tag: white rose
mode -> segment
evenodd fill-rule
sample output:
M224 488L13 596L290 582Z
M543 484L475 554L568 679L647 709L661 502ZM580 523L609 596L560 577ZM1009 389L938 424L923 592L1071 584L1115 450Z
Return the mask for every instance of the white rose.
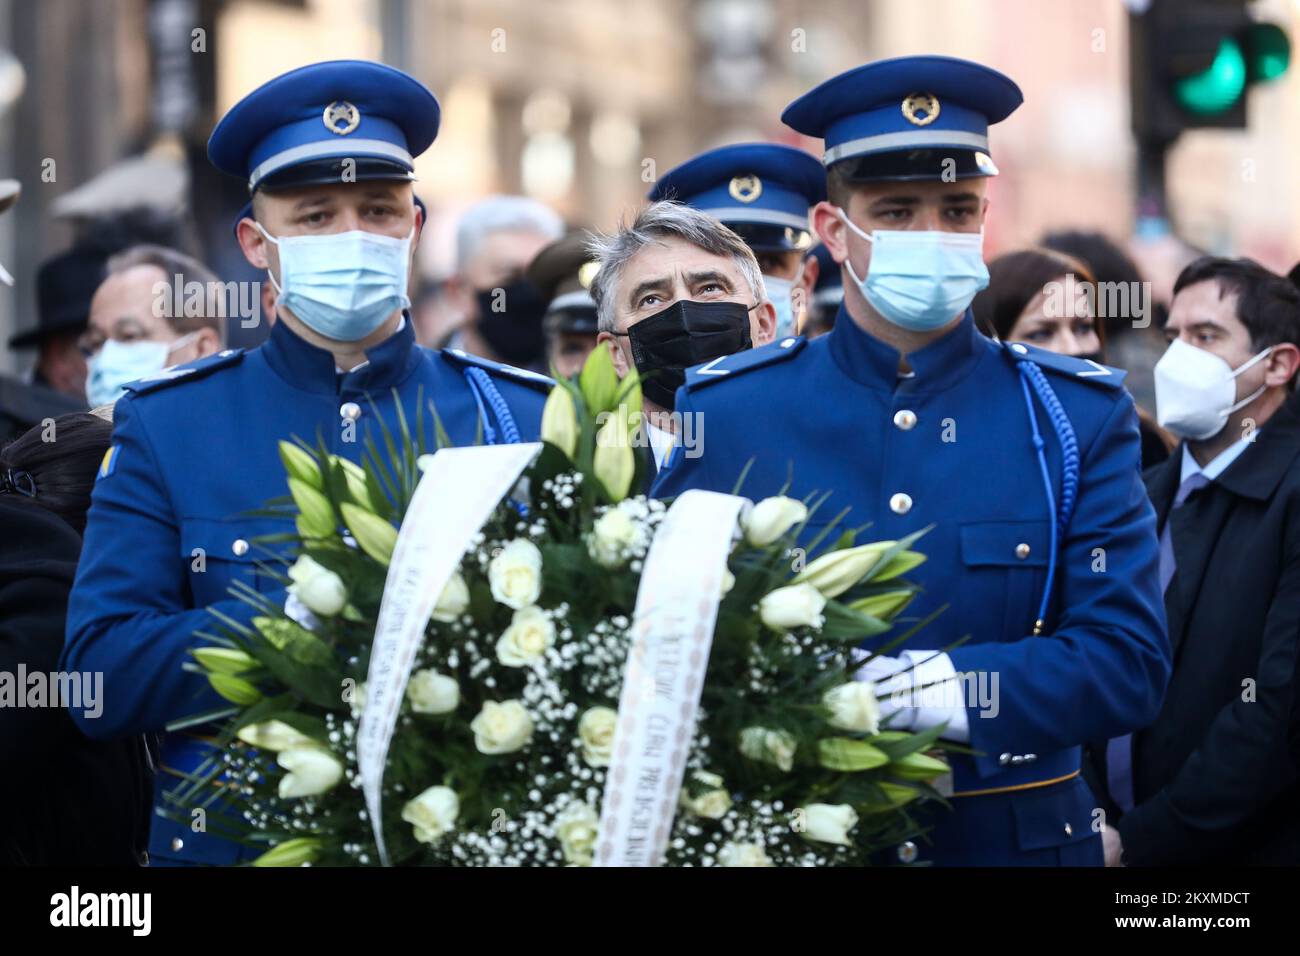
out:
M795 584L776 589L763 597L759 603L761 621L773 630L784 631L799 627L820 628L824 622L823 612L827 599L814 587L808 584Z
M489 582L494 599L507 606L517 610L535 603L541 592L542 582L541 578L542 558L540 550L532 542L518 538L505 546L498 555L491 560L488 570Z
M719 851L718 858L719 864L724 867L770 867L774 865L760 844L729 842Z
M561 845L562 851L567 862L581 866L588 866L592 864L598 832L599 820L597 813L590 805L583 803L570 804L556 819L555 834Z
M530 606L514 611L511 624L496 643L496 653L501 663L510 667L521 667L540 661L546 652L554 644L555 628L549 616L538 606Z
M793 759L797 746L795 738L788 732L759 727L749 727L742 730L740 736L740 750L744 756L757 761L771 764L788 773L793 767Z
M361 713L364 708L366 696L366 683L363 682L356 685L352 692L351 699L349 702L352 718L356 719L360 717Z
M328 618L338 615L346 605L348 594L341 578L305 554L300 556L288 570L288 575L293 583L287 588L287 592L296 597L299 602L315 615Z
M801 502L788 497L778 496L763 499L752 508L744 522L745 535L749 543L757 547L764 547L774 542L796 524L806 519L808 512L807 507Z
M875 684L867 681L851 681L828 690L823 696L822 703L831 713L828 723L838 728L859 733L876 734L879 728L880 710Z
M595 522L591 533L588 538L588 551L593 560L604 567L613 568L621 566L627 560L628 552L637 541L641 533L635 522L621 509L616 507L610 509Z
M601 767L609 766L612 756L613 741L617 722L617 712L610 708L599 706L587 710L580 719L578 729L584 759L590 766Z
M732 801L729 793L723 786L723 778L719 775L704 771L694 771L691 778L709 788L692 798L689 789L683 788L681 798L682 805L697 816L709 819L721 819L731 807Z
M412 825L416 840L423 843L432 843L453 828L459 814L459 801L456 792L446 786L435 786L427 789L403 806L401 818Z
M470 598L468 588L464 578L459 572L454 572L446 584L431 615L434 620L445 623L452 622L466 611L469 605Z
M849 805L811 804L804 808L805 835L811 840L845 846L849 846L848 833L858 822L858 813Z
M277 758L279 765L290 772L281 778L278 789L280 798L291 798L317 795L332 789L343 777L344 767L327 749L317 746L291 748L280 752Z
M533 721L521 702L514 700L502 702L485 702L481 711L469 725L475 736L475 746L482 753L491 755L511 753L519 750L529 743L533 730Z
M412 674L407 686L406 695L412 709L415 713L436 715L449 713L455 710L460 702L459 685L455 679L431 669L421 669Z
M275 752L293 748L313 746L313 740L287 724L277 720L271 720L262 723L247 725L238 730L236 736L245 743L263 750Z

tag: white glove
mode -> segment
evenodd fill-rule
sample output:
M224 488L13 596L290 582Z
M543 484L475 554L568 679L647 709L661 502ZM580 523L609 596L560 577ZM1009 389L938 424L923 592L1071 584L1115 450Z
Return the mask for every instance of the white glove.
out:
M889 729L922 731L947 723L942 737L958 742L969 742L969 721L962 692L964 688L947 653L924 650L903 650L898 658L876 657L854 671L855 679L875 684L880 706L881 720ZM868 657L868 652L855 648L855 661Z

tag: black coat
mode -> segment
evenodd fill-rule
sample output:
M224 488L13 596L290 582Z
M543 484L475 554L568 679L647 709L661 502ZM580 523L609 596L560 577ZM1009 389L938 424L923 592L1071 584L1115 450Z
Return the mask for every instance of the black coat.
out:
M1181 474L1182 449L1144 475L1162 532L1169 517L1177 570L1165 594L1174 667L1163 705L1153 725L1133 736L1135 808L1117 819L1127 865L1224 863L1294 865L1300 863L1300 781L1293 749L1297 736L1297 647L1300 640L1300 396L1292 396L1255 436L1255 440L1215 481L1191 495L1184 505L1169 515ZM1104 744L1090 748L1094 783L1105 781Z
M0 706L0 865L49 864L134 865L140 862L147 840L152 793L150 762L141 737L104 742L84 738L64 708ZM30 502L0 495L0 672L14 682L19 674L56 672L63 643L65 613L80 549L80 538L62 519Z

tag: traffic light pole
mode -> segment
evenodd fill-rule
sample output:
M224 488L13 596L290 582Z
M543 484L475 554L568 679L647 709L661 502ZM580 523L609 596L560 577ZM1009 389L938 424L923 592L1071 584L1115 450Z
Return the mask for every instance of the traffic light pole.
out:
M1137 218L1151 218L1168 219L1168 204L1166 190L1166 160L1169 142L1139 139L1137 145Z

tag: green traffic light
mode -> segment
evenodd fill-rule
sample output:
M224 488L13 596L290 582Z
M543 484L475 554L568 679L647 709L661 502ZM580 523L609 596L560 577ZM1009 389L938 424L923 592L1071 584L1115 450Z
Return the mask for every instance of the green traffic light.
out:
M1231 108L1243 94L1247 81L1247 65L1240 46L1233 39L1223 39L1220 44L1214 60L1207 69L1195 75L1178 80L1175 84L1175 95L1181 106L1192 112L1204 115L1219 113Z
M1258 23L1252 26L1247 35L1247 41L1250 52L1250 80L1256 82L1273 80L1283 75L1289 66L1290 56L1290 43L1287 34L1274 24Z

